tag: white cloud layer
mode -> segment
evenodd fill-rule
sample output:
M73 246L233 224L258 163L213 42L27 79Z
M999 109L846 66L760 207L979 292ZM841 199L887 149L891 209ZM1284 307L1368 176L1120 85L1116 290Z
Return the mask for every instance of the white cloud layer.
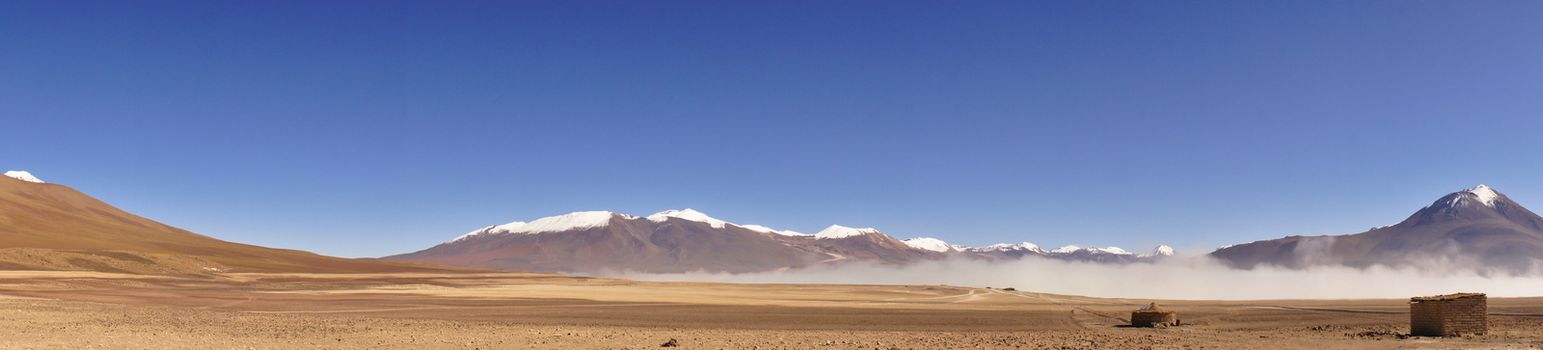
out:
M1426 267L1397 269L1378 266L1364 269L1326 266L1298 270L1270 267L1243 270L1228 268L1204 256L1168 259L1161 263L1120 265L1030 258L1006 262L988 262L964 259L925 262L906 266L888 266L868 264L851 264L774 272L734 274L720 273L650 274L622 273L614 276L633 279L754 283L905 284L912 285L935 284L981 287L1012 287L1026 291L1099 297L1206 300L1315 299L1400 298L1460 292L1482 292L1497 297L1543 296L1543 277L1536 274L1518 275L1499 273L1482 273L1471 269Z

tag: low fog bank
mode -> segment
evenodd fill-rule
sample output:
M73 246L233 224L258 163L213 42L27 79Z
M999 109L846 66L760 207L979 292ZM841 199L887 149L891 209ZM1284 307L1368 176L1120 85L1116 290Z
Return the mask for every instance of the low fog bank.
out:
M1098 297L1211 300L1399 298L1460 292L1482 292L1497 297L1543 296L1543 276L1482 273L1470 269L1410 268L1399 269L1377 266L1365 269L1345 267L1317 267L1299 270L1271 267L1243 270L1226 267L1210 257L1173 257L1162 262L1122 265L1030 258L1005 262L990 262L960 258L901 266L858 264L830 265L798 270L744 274L710 273L656 274L622 273L610 276L642 280L693 281L748 283L896 284L919 285L941 284L977 287L1014 288L1025 291Z

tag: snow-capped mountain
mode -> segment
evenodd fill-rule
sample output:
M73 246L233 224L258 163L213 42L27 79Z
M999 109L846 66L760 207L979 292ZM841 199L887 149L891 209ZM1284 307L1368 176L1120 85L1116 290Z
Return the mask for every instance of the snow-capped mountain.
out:
M1070 260L1125 263L1153 260L1155 256L1137 256L1118 248L1072 248L1062 251L1046 251L1032 243L998 244L976 248L953 245L937 238L923 237L901 241L877 229L831 225L812 235L758 225L742 225L713 217L693 209L668 210L642 217L607 211L579 212L483 227L422 251L386 258L468 266L530 271L569 272L595 272L628 270L648 272L758 272L836 263L863 262L902 264L953 257L994 260L1034 257Z
M35 183L46 183L29 172L26 171L14 170L11 171L6 171L4 174L5 176L19 180Z
M498 235L531 234L561 232L608 226L614 216L630 221L638 217L607 211L583 211L537 219L527 223L518 221L505 224L489 226L465 234L447 242L455 242L481 235ZM762 225L740 225L714 218L694 209L687 208L679 210L667 210L644 217L649 221L662 224L672 218L695 222L705 223L714 228L721 229L727 226L734 226L758 232L794 236L804 236L805 234L789 230L776 230Z
M989 245L984 247L970 248L967 250L977 252L993 252L1016 251L1034 252L1043 254L1048 252L1044 250L1034 243L1026 242L1022 242L1020 243L1000 243Z
M1002 243L973 248L968 248L964 250L976 256L994 259L1015 259L1027 257L1033 257L1059 260L1110 263L1123 263L1154 262L1172 256L1172 248L1164 245L1154 248L1154 252L1168 252L1164 254L1146 254L1138 255L1117 247L1082 247L1074 245L1068 245L1049 250L1045 250L1033 243L1027 242L1020 243Z
M1067 254L1082 250L1083 248L1079 247L1075 245L1068 245L1060 247L1051 250L1050 252L1053 253Z
M814 234L815 239L838 239L873 234L880 234L879 230L872 228L855 228L838 225L832 225Z
M804 236L808 234L790 230L778 230L766 226L753 224L743 225L729 222L715 218L696 210L689 208L678 210L667 210L647 216L646 218L654 222L664 222L669 218L676 218L689 221L706 223L715 228L723 228L726 226L735 226L753 231L765 233L771 233L788 236Z
M751 225L739 225L740 227L757 232L778 234L788 236L808 236L808 234L790 230L778 230L767 227L766 226L750 224Z
M957 251L956 247L948 244L948 243L938 239L929 237L918 237L904 240L902 242L909 246L919 249L943 253Z
M939 252L913 247L874 228L856 228L837 225L832 225L813 235L812 243L823 251L838 257L836 261L844 262L859 261L868 261L892 264L905 264L925 260L941 259L947 256Z
M1166 245L1161 245L1153 249L1153 253L1137 255L1117 247L1109 247L1099 248L1095 247L1085 248L1073 245L1064 246L1053 250L1045 250L1036 244L1029 242L992 244L980 247L964 247L950 244L934 238L913 238L904 242L916 248L942 252L955 253L969 257L998 260L1003 259L1015 259L1030 257L1077 261L1113 262L1124 263L1156 261L1173 255L1173 249Z
M608 226L614 218L620 217L632 219L633 217L607 211L585 211L535 220L515 227L511 227L510 234L530 234L571 231Z
M1316 265L1342 265L1360 267L1375 265L1408 266L1421 266L1435 263L1480 268L1526 271L1543 262L1543 219L1486 184L1445 195L1397 224L1376 228L1363 233L1334 236L1295 236L1235 245L1216 250L1210 255L1236 267L1249 268L1263 264L1298 268Z
M1458 192L1459 196L1449 196L1447 203L1447 207L1456 207L1473 204L1476 205L1482 205L1493 208L1500 195L1492 188L1484 184L1480 184L1477 186L1468 190Z
M1150 252L1141 256L1146 257L1166 257L1175 255L1175 250L1171 246L1165 245L1159 245Z
M605 211L584 211L549 217L542 218L529 222L515 222L499 225L489 226L466 234L449 241L454 242L482 235L513 235L561 232L608 226L613 216L622 215L613 212Z
M714 218L693 209L688 208L680 210L668 210L650 215L646 219L656 222L663 222L670 218L677 218L685 220L706 223L715 228L722 228L729 223L725 221Z
M696 210L689 208L678 210L668 210L660 212L645 217L654 222L664 222L669 218L676 218L689 221L706 223L715 228L723 228L726 226L735 226L753 231L764 233L770 233L788 236L805 236L808 234L790 230L778 230L763 225L745 224L737 224L718 219Z
M1118 247L1109 246L1111 247L1098 248L1096 247L1087 248L1086 250L1094 252L1101 253L1120 255L1132 255L1134 254Z
M875 229L834 225L816 235L806 235L792 230L779 230L759 225L739 225L690 209L665 211L642 217L606 211L579 212L484 227L425 250L386 258L466 266L528 271L568 272L638 271L645 272L756 272L848 261L873 261L885 263L905 263L943 257L938 253L912 248Z

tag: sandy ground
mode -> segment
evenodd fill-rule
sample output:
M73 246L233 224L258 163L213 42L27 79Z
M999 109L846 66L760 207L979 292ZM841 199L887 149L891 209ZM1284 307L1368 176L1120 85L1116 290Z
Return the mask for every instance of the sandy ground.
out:
M1297 349L1543 349L1543 298L1491 299L1491 335L1459 338L1403 338L1408 318L1405 300L1271 301L1158 301L1179 313L1186 326L1162 329L1120 328L1129 313L1150 300L1103 299L950 286L783 285L646 282L531 274L228 274L216 279L161 277L80 272L0 272L0 349L280 349L303 348L354 349L653 349L672 339L683 349Z

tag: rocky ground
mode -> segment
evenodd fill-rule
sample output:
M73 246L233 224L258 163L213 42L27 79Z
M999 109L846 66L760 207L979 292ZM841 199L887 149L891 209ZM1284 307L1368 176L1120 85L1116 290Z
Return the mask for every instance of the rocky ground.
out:
M1492 304L1491 335L1459 338L1406 338L1407 314L1398 300L1229 302L1169 301L1164 306L1177 311L1188 325L1161 329L1120 327L1124 315L1146 301L1084 298L963 287L907 286L734 285L638 282L533 275L437 276L229 276L223 279L149 278L98 274L64 275L0 275L0 348L7 349L587 349L657 349L668 343L679 349L968 349L1532 349L1543 348L1543 301L1532 299L1496 299Z

